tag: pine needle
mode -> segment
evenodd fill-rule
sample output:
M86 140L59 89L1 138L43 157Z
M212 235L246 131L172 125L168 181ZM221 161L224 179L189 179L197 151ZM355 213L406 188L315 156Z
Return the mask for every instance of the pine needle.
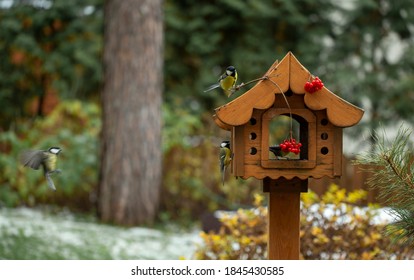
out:
M367 183L369 187L379 191L378 199L385 205L391 207L390 214L394 217L395 221L386 228L386 234L393 238L394 242L400 242L406 245L414 246L414 180L413 171L414 155L412 151L412 142L410 142L412 131L402 126L398 130L397 136L391 141L387 141L385 131L377 132L376 135L383 135L375 137L376 142L370 151L360 155L355 162L366 166L365 170L372 173Z

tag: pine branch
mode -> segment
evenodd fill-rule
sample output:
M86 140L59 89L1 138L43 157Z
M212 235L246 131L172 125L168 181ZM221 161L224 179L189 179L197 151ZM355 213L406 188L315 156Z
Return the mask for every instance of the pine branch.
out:
M403 172L402 168L397 166L397 162L396 164L391 157L385 154L382 156L389 166L395 175L398 177L399 181L403 182L406 185L414 190L414 184L410 179L412 174L407 174Z
M414 187L413 168L414 158L410 141L411 131L401 126L398 132L396 138L389 142L386 141L385 130L382 134L377 132L376 143L369 152L359 155L355 163L368 166L365 170L371 172L371 176L367 183L371 188L379 191L379 200L386 206L391 207L390 214L394 217L395 221L387 226L385 233L393 239L393 241L402 243L410 246L414 246Z

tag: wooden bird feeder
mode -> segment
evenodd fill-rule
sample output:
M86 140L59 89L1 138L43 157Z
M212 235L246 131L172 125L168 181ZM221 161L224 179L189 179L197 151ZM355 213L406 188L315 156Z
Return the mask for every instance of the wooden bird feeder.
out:
M312 77L311 73L289 52L280 62L276 61L256 85L239 97L215 110L214 121L221 128L231 132L231 147L233 154L231 170L233 175L245 179L252 177L263 180L263 190L269 193L269 226L268 255L269 259L299 259L299 230L300 192L307 192L308 178L319 178L326 176L333 178L341 176L342 164L342 129L356 125L362 118L364 111L337 96L325 87L313 93L306 92L304 86ZM269 137L272 133L270 124L282 116L292 118L298 126L297 138L302 145L300 152L295 159L284 159L272 156L268 149L275 143L270 143Z

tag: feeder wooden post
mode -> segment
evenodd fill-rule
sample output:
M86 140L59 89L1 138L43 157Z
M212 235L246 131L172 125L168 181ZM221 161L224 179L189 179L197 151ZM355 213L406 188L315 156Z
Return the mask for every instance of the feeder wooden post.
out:
M307 191L308 180L293 179L289 180L282 178L275 180L266 177L263 181L263 191L269 193L268 208L268 260L298 260L300 253L300 193Z
M269 195L268 218L268 260L299 260L300 243L299 236L300 204L300 193L296 192L270 192Z

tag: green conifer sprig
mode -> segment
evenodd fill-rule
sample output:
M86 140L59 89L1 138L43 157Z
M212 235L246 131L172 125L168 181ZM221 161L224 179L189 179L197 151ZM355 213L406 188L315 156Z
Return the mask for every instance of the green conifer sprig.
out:
M390 207L389 213L393 216L394 220L386 229L386 234L392 237L395 242L401 242L410 246L414 246L414 178L413 174L414 170L414 156L411 138L412 130L402 126L398 130L397 136L391 140L387 140L385 131L376 133L374 145L370 151L359 155L355 162L363 165L365 170L372 173L367 183L369 187L379 191L378 198L383 205Z

